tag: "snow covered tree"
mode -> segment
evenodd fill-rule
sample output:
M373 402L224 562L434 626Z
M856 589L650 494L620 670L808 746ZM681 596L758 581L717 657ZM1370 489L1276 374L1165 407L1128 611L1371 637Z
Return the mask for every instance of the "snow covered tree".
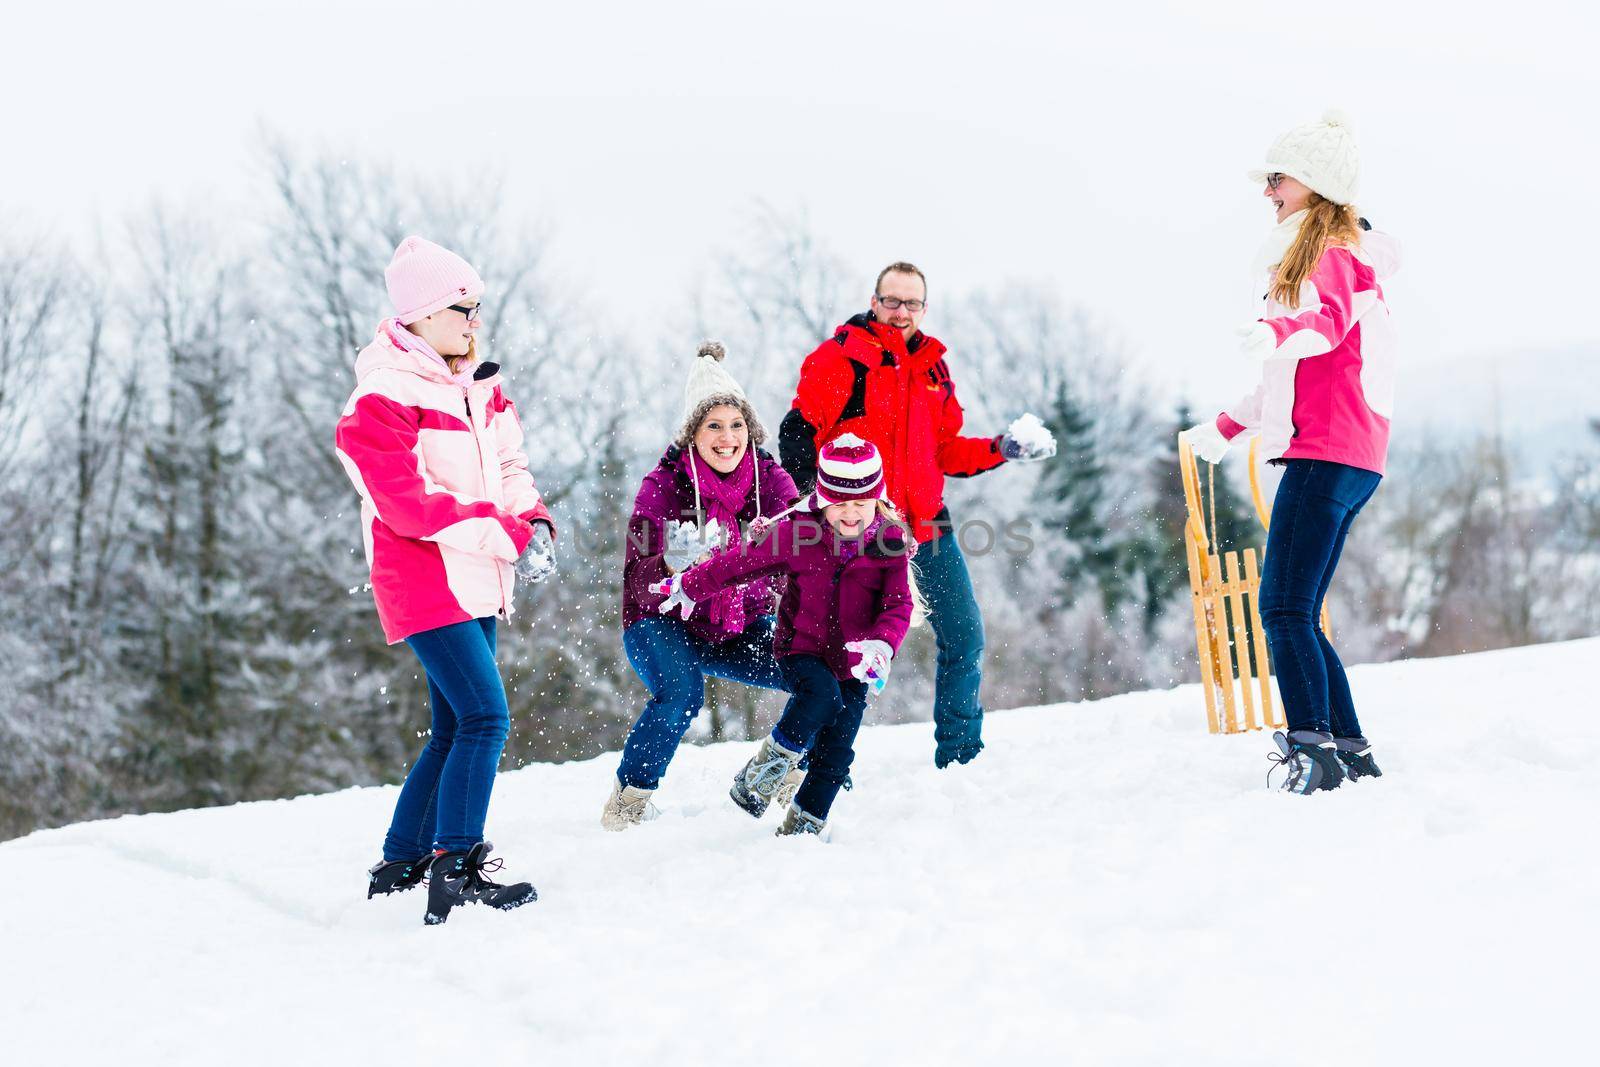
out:
M1044 468L1038 488L1041 500L1038 512L1054 533L1058 594L1049 611L1069 607L1090 590L1097 591L1108 609L1120 602L1124 576L1117 570L1122 557L1105 521L1107 461L1100 453L1096 420L1075 395L1065 377L1059 383L1043 420L1055 436L1059 447L1055 459Z
M130 613L123 619L154 682L150 697L124 725L124 747L140 805L171 807L215 803L230 798L227 763L235 749L228 735L235 713L232 665L248 654L254 606L242 592L250 544L249 531L235 521L238 500L244 492L244 443L236 408L245 388L243 352L248 316L236 302L232 274L239 266L217 255L212 238L157 208L134 243L145 274L134 298L137 331L146 350L154 418L145 428L136 491L141 503L125 536L139 564L126 592L159 611Z

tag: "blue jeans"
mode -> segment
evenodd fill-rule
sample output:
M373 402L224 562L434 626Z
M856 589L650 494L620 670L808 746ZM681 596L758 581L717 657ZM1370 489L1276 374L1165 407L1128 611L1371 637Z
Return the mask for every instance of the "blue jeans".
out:
M1344 668L1320 625L1320 611L1351 525L1382 479L1377 473L1328 461L1300 459L1288 461L1274 502L1265 554L1259 600L1260 613L1290 730L1326 731L1344 739L1362 736Z
M709 675L777 691L787 690L773 655L774 616L762 616L740 635L725 642L711 642L689 633L680 621L665 616L641 619L623 632L624 649L633 668L651 694L627 738L617 776L625 787L656 789L691 722L704 704L704 677Z
M983 748L981 737L983 710L979 700L985 639L983 622L963 553L954 532L947 532L935 540L919 545L911 563L937 643L934 713L937 766L942 768L952 762L967 763Z
M433 849L458 852L482 841L487 809L501 753L509 731L509 708L495 660L496 624L493 616L454 624L415 634L405 640L425 668L432 705L431 736L406 777L384 845L384 860L412 860Z
M818 819L825 819L840 788L847 782L854 754L852 745L860 726L867 701L868 685L855 680L839 681L820 657L801 654L782 657L778 664L793 696L773 732L776 739L789 748L807 751L809 766L793 803Z

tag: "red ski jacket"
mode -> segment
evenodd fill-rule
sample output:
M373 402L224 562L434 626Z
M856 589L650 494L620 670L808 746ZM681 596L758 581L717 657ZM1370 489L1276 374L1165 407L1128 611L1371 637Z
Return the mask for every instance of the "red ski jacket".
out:
M899 331L867 313L855 316L807 357L801 368L795 399L780 429L780 460L803 494L813 487L819 447L845 433L853 433L877 446L885 464L888 496L920 544L945 532L935 522L949 522L943 505L944 476L966 477L996 468L1005 461L994 438L961 436L963 413L945 360L946 348L938 339L917 332L907 343Z

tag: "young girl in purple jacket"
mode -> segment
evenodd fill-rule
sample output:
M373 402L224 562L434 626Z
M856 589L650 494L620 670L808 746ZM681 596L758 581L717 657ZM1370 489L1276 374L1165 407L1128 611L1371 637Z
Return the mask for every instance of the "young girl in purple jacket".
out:
M747 544L729 548L653 587L667 598L660 607L664 613L678 607L686 620L698 605L727 588L764 576L786 575L789 581L781 602L773 650L792 697L782 717L736 777L729 796L753 817L761 817L788 777L808 756L808 767L777 834L822 833L838 790L847 780L870 685L881 688L912 619L914 602L908 562L915 547L883 497L884 474L877 448L853 435L845 435L821 449L814 494Z

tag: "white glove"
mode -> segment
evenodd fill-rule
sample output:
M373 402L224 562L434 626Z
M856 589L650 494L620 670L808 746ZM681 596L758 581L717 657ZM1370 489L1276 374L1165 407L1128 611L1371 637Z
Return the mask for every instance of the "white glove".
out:
M664 562L672 574L681 573L710 554L718 545L707 541L707 535L717 532L709 528L703 533L694 522L681 522L673 520L667 523Z
M517 577L532 584L540 584L552 575L556 568L554 542L548 524L540 521L533 523L533 537L515 564L515 570Z
M1220 463L1231 446L1231 441L1221 433L1214 421L1204 422L1183 431L1182 435L1190 446L1197 457L1211 464Z
M858 680L869 683L880 693L885 686L890 673L893 652L888 643L875 639L846 642L845 649L858 655L858 662L851 667L851 673Z
M1277 347L1277 338L1272 328L1260 320L1235 329L1240 341L1240 347L1245 356L1257 362L1264 362L1273 355Z
M683 620L688 620L691 616L696 604L681 589L682 574L673 574L663 581L649 586L650 591L667 598L659 607L659 611L664 614L670 614L675 607L679 609Z

